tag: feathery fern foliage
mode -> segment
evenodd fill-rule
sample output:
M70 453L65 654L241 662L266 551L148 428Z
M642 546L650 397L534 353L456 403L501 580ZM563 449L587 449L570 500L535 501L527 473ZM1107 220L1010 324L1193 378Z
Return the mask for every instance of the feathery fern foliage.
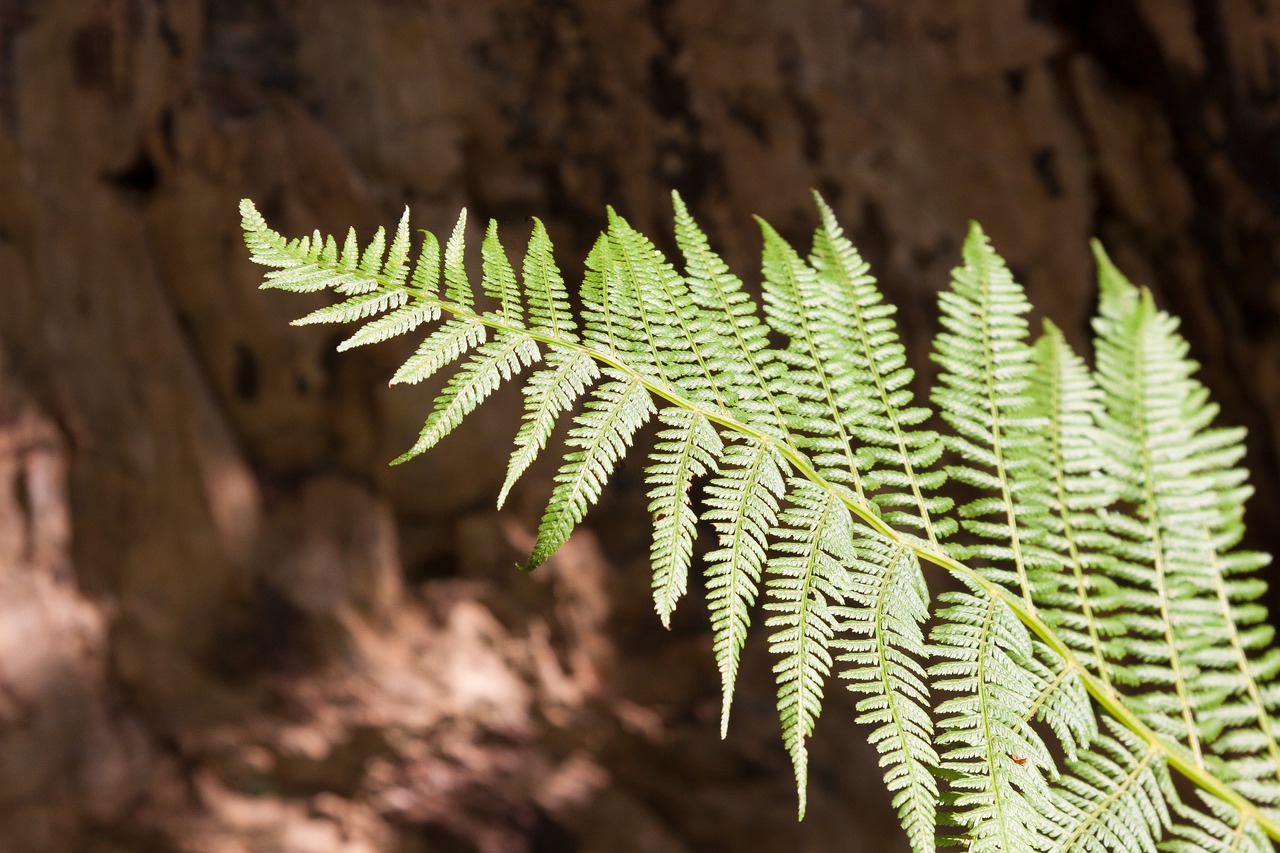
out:
M480 294L465 271L465 213L441 250L428 232L413 263L407 211L388 244L383 230L362 250L353 231L342 244L321 234L289 241L269 228L250 201L241 204L247 243L255 261L269 267L264 287L304 292L331 289L345 299L297 321L359 323L342 350L432 328L391 381L416 383L444 370L448 377L405 461L435 445L502 384L523 373L524 408L499 505L564 420L573 420L527 571L551 557L580 523L648 419L661 424L645 470L653 522L653 597L664 625L689 587L698 524L709 524L717 545L701 559L716 659L723 681L722 735L727 728L738 664L760 596L776 680L779 716L804 812L808 746L833 672L850 688L913 850L955 845L971 850L1266 850L1280 834L1280 658L1261 604L1263 556L1240 549L1246 486L1242 431L1221 427L1174 320L1120 274L1098 247L1101 293L1092 370L1051 323L1032 341L1024 292L975 224L941 305L932 410L912 397L913 376L889 306L827 205L816 198L819 224L806 258L763 222L763 305L758 307L675 197L676 267L614 211L588 258L575 312L544 227L537 220L521 265L511 263L491 222L483 239ZM952 573L960 589L931 596L921 567L927 561ZM942 490L950 478L970 497L957 508ZM1175 775L1199 790L1190 802L1174 786Z

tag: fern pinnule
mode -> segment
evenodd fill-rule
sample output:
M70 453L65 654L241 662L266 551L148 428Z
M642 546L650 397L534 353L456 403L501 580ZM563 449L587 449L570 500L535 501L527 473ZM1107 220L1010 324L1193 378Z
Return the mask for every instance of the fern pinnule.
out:
M792 478L787 495L789 505L783 510L771 535L773 542L767 567L766 627L776 629L769 637L770 651L780 658L773 668L778 689L778 707L783 729L783 739L792 761L800 794L799 815L803 817L806 806L808 740L821 710L825 680L833 663L830 648L838 624L833 609L843 603L847 585L847 568L855 552L852 521L847 508L837 495L801 478Z
M927 676L920 660L928 656L921 626L929 617L929 593L915 553L870 535L855 541L856 564L849 575L846 604L831 609L840 626L831 648L838 650L839 675L859 699L856 705L858 723L873 727L868 739L876 748L895 807L914 850L918 853L934 849L938 788L934 774L940 762L934 747Z
M756 599L767 554L769 532L776 526L780 500L785 490L786 465L775 448L766 441L739 440L729 442L718 464L718 473L710 479L705 491L702 521L710 523L717 536L718 547L705 556L705 587L713 634L713 650L721 677L722 695L721 736L726 736L740 656L751 620L751 608Z
M945 605L931 634L932 649L939 662L928 668L933 690L957 695L936 705L938 720L935 741L951 791L947 823L963 828L970 851L1034 850L1043 830L1043 817L1038 806L1048 796L1043 773L1052 772L1053 760L1045 744L1029 723L1037 697L1036 684L1024 676L1033 651L1030 635L1008 606L970 582L966 591L945 592L938 598Z
M946 469L949 477L974 487L981 495L959 507L960 526L980 540L975 544L954 544L947 549L961 559L982 561L984 574L1016 593L1034 610L1033 574L1056 567L1054 556L1037 545L1043 534L1046 507L1043 435L1044 423L1033 410L1030 385L1034 367L1024 314L1031 308L1023 292L975 222L963 247L964 265L952 272L952 287L939 293L940 333L935 337L932 358L940 367L932 398L942 417L955 431L945 441L960 459Z
M855 455L868 494L889 523L917 529L934 544L954 532L957 524L945 514L952 506L951 498L938 493L947 478L944 470L936 466L944 446L937 432L923 427L933 414L927 406L912 405L911 383L914 377L892 318L896 308L885 302L865 263L845 235L826 202L814 192L821 223L815 234L809 261L823 286L817 290L821 301L808 309L829 324L821 341L825 360L844 359L852 377L861 385L867 405L849 431L855 442Z
M648 509L653 518L653 540L651 555L655 607L664 627L668 627L677 602L686 593L697 519L689 494L695 480L714 470L724 448L716 430L703 415L683 409L668 406L659 413L660 419L667 428L659 432L646 474L650 501Z
M788 340L787 348L778 350L778 358L789 368L774 384L794 395L795 403L783 416L798 448L806 453L824 480L850 486L860 502L867 503L849 429L860 420L868 407L866 389L860 384L834 335L831 320L810 313L806 306L820 300L817 275L771 226L759 219L763 235L764 313L770 327Z
M593 391L570 431L566 443L570 449L565 455L565 461L555 478L556 485L540 524L534 550L522 568L529 572L542 564L566 542L573 529L599 497L605 482L633 442L636 432L654 413L653 403L644 385L636 378L612 369L604 369L604 383Z

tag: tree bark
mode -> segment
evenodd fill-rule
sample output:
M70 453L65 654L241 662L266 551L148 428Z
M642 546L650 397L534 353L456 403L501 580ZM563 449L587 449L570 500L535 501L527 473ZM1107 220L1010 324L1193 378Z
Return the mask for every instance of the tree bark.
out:
M1226 421L1250 427L1253 543L1277 551L1280 490L1280 97L1280 9L1274 3L1173 0L779 3L555 0L401 2L180 0L0 0L0 850L185 851L883 850L904 848L868 748L837 685L814 742L809 818L797 825L790 769L777 737L767 654L749 647L728 741L717 740L717 679L698 591L664 633L650 610L644 489L634 463L562 554L529 578L511 569L530 544L552 471L540 466L502 514L492 509L520 408L517 395L499 395L434 453L394 470L385 465L417 435L432 388L385 388L403 347L334 355L335 331L287 324L321 302L255 291L260 279L240 241L235 202L252 196L273 224L291 234L391 225L407 203L418 226L446 232L466 205L473 245L492 216L516 246L534 215L544 218L571 279L612 206L668 248L671 188L679 190L736 270L753 279L760 244L749 215L759 213L800 246L815 222L807 189L823 192L901 311L904 331L921 371L934 326L934 294L957 263L967 219L980 220L1037 305L1083 348L1094 296L1088 238L1099 236L1122 268L1180 316Z

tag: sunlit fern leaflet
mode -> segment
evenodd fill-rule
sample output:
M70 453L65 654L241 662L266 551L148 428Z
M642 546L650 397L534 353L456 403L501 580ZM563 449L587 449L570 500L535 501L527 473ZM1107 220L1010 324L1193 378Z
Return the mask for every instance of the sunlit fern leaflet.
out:
M1277 653L1260 601L1263 557L1239 549L1245 497L1241 431L1220 428L1173 321L1098 252L1103 287L1094 373L1051 325L1039 341L1029 340L1025 294L975 225L941 306L943 328L933 348L941 373L932 395L942 422L910 394L913 377L888 304L827 205L816 199L820 224L805 258L764 222L763 313L717 254L677 196L674 223L680 270L614 211L588 259L575 313L544 226L536 220L522 264L511 263L491 222L484 237L479 288L467 276L465 213L444 245L427 233L413 260L407 211L388 243L382 230L362 249L355 235L288 240L269 228L250 201L241 203L247 243L255 261L269 267L264 287L303 292L331 290L345 298L298 321L359 323L342 349L416 332L421 342L392 380L416 383L443 371L445 380L416 444L396 461L412 458L445 437L492 392L522 373L525 405L500 502L569 418L560 465L527 570L550 558L585 516L647 420L661 425L645 473L654 527L652 588L657 615L667 624L692 575L696 527L707 524L717 543L702 561L727 729L739 659L760 597L778 685L779 716L804 812L809 743L832 673L849 684L913 850L956 844L971 850L1088 849L1262 850L1280 836ZM920 567L926 561L952 572L963 588L932 600ZM956 509L942 490L949 475L976 495ZM1200 789L1198 803L1182 802L1170 780L1177 773Z

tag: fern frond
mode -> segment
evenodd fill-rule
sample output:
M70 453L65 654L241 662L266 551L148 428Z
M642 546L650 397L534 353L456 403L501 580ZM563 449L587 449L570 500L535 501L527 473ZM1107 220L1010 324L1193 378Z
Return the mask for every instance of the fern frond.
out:
M647 510L653 515L654 535L651 554L655 608L664 626L670 628L670 618L678 601L686 591L697 517L691 506L689 493L694 481L715 468L716 460L724 450L721 440L708 420L700 414L673 407L661 410L659 417L668 428L658 433L658 442L651 456L652 464L646 469L650 503Z
M934 352L943 372L933 398L952 432L945 442L960 457L950 476L984 492L957 512L976 545L951 540L937 441L907 389L912 379L887 305L825 204L808 264L765 225L765 320L676 197L676 238L686 265L683 276L616 213L589 255L576 319L545 232L536 221L518 283L491 223L483 244L483 292L498 308L477 310L464 266L465 210L444 249L442 294L439 244L429 234L413 267L407 217L362 249L355 235L288 240L270 229L249 201L242 204L247 246L267 271L264 287L308 292L329 288L345 299L303 320L363 323L343 348L397 336L443 318L392 379L415 383L449 367L449 375L412 455L443 437L496 388L534 361L545 361L524 383L525 410L499 501L549 441L558 418L583 397L527 569L545 560L580 522L647 419L658 413L664 425L647 467L654 522L655 605L665 622L687 583L696 522L686 494L697 477L708 476L703 517L719 537L705 573L726 727L752 603L765 582L784 743L794 763L803 814L807 749L834 654L856 693L912 845L925 850L936 824L951 827L969 850L1151 843L1163 831L1168 849L1265 849L1264 834L1280 839L1280 749L1276 742L1280 663L1260 600L1262 557L1239 549L1245 496L1240 431L1220 429L1173 321L1106 263L1101 263L1096 382L1051 326L1034 351L1028 344L1023 293L975 226L942 308L944 329ZM949 570L967 591L944 594L929 647L920 636L928 599L919 568L923 560ZM1174 769L1204 792L1207 812L1189 810L1160 779ZM937 706L936 732L931 741L924 659L934 689L956 695ZM1038 730L1053 730L1068 761L1060 772Z
M857 378L846 358L831 358L843 350L833 337L832 324L809 312L808 306L821 300L817 275L776 231L762 220L758 220L764 239L763 261L765 317L771 328L788 339L790 345L776 354L787 367L785 382L774 382L796 397L793 407L784 414L784 422L795 437L796 446L807 453L821 477L830 482L851 486L859 501L866 502L850 431L868 409L866 389Z
M833 608L843 602L847 586L846 561L851 561L854 551L853 524L847 508L836 494L797 477L789 483L788 498L791 504L780 515L772 536L774 543L768 565L766 612L773 613L764 621L767 627L777 629L769 638L771 652L781 658L774 666L784 743L792 759L799 793L799 816L805 815L807 780L807 742L821 710L824 681L833 662L829 650L837 626Z
M708 483L702 520L711 524L718 537L718 548L707 555L705 561L706 594L713 632L713 647L722 682L721 737L726 736L740 656L750 623L750 609L756 598L767 553L768 535L777 522L779 501L785 490L786 467L776 450L765 441L736 441L729 444L718 462L718 473Z
M843 652L835 660L841 665L840 677L847 680L849 690L862 697L857 704L857 722L874 727L868 739L875 745L895 807L914 850L920 853L934 849L938 787L933 773L940 763L932 742L933 732L926 673L919 661L927 656L921 625L928 617L929 596L918 560L911 551L871 536L854 542L859 559L849 578L848 605L831 608L840 626L832 647Z

